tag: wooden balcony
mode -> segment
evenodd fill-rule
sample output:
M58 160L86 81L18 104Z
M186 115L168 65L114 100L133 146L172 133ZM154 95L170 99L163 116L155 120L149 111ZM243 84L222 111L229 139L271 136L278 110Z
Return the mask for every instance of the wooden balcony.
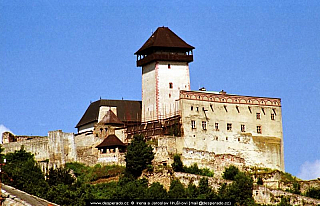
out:
M150 54L139 60L137 60L137 66L143 66L149 63L156 61L173 61L184 62L188 62L188 63L193 61L193 55L188 55L170 54Z

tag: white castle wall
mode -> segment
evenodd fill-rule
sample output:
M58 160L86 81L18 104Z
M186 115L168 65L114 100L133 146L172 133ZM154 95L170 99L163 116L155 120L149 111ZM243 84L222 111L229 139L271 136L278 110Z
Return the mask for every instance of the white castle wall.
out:
M260 99L252 97L251 103L247 102L240 102L248 97L238 96L232 96L233 99L227 95L223 95L203 92L182 92L180 102L181 115L184 141L184 148L191 148L196 150L213 152L216 154L231 154L243 158L247 166L254 166L271 168L275 169L284 170L284 162L282 128L281 109L279 99ZM227 124L232 124L232 129L227 130ZM195 121L195 128L192 128L191 121ZM245 125L245 131L241 131L241 125ZM261 133L258 133L257 126L261 127ZM260 119L257 119L257 113L260 113ZM271 114L274 114L274 120L271 119ZM203 128L203 121L206 125L206 128ZM218 129L215 127L218 122ZM183 154L183 151L178 152Z

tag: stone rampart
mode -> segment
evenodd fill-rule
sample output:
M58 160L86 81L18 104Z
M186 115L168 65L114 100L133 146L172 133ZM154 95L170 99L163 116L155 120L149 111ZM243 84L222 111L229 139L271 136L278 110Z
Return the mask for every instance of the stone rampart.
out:
M17 150L20 150L22 146L27 152L34 154L35 160L39 162L41 167L44 172L49 168L54 167L54 168L59 167L67 162L72 162L77 161L77 155L76 148L74 140L74 133L65 133L60 130L56 131L51 131L48 133L48 137L44 137L22 138L24 139L18 138L9 138L13 140L21 139L18 141L8 142L3 144L4 149L4 153L11 153ZM20 137L19 135L14 137Z

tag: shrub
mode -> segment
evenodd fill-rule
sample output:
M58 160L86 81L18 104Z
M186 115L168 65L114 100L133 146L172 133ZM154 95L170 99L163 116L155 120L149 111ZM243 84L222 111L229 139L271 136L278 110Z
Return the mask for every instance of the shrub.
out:
M176 154L175 156L174 154L174 161L171 165L174 171L177 172L182 172L184 171L184 167L182 162L181 159L180 155Z
M227 180L234 180L235 176L240 172L238 168L232 165L227 168L225 168L225 170L223 174L223 178Z

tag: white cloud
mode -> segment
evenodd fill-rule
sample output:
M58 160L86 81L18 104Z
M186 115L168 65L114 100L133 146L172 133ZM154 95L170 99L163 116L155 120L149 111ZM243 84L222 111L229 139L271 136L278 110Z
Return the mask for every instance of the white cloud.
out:
M307 180L315 179L320 177L320 160L316 160L315 162L311 162L307 161L303 163L300 167L300 171L298 175L296 176L300 178L300 179Z
M7 131L12 133L12 131L4 126L3 124L0 124L0 140L2 144L2 133Z

